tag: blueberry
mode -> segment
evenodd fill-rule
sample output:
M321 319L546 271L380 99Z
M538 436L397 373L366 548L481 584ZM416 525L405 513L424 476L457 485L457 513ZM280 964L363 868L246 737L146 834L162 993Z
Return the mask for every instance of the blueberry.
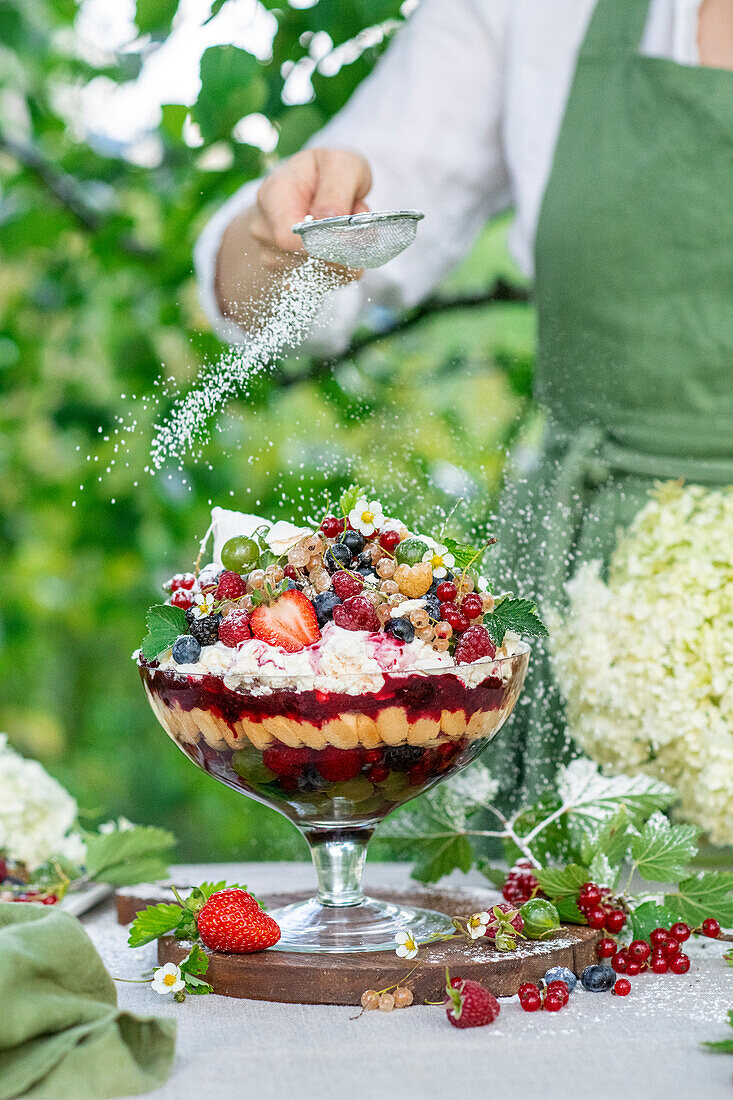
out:
M568 992L572 993L577 983L577 978L573 971L567 967L561 966L556 966L549 969L545 974L543 979L546 985L553 981L561 981L565 982L568 988Z
M435 595L428 594L424 599L424 605L425 609L432 619L436 621L440 620L441 616L440 609L440 602Z
M326 591L315 596L312 602L315 608L319 626L324 626L328 621L332 619L334 608L342 602L333 591Z
M415 628L408 618L404 617L394 617L386 621L385 628L385 633L389 633L396 639L408 643L414 640L415 634Z
M372 571L373 567L372 559L370 553L360 553L356 562L356 567L359 571L363 570Z
M355 530L350 530L345 532L339 542L348 548L352 556L357 556L363 551L365 544L365 538L361 533Z
M201 646L195 637L189 634L184 634L177 639L172 648L172 658L179 664L193 664L197 662L200 656L201 650Z
M609 966L598 964L594 964L586 967L581 976L581 982L585 990L593 992L606 992L611 990L615 983L617 975L615 971Z
M325 563L328 569L332 573L341 568L349 568L351 564L352 554L348 547L341 543L336 543L326 552L325 559Z
M384 762L388 768L398 771L407 771L422 759L424 750L416 746L401 745L388 748L384 755Z

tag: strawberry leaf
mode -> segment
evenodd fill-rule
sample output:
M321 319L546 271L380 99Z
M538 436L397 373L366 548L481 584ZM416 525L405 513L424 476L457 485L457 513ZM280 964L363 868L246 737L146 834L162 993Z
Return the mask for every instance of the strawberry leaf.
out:
M180 635L187 632L187 625L184 611L180 608L165 604L149 607L146 617L148 632L141 645L142 656L147 660L153 660L172 645Z
M532 637L547 637L548 631L539 614L536 604L526 599L517 599L506 596L497 602L493 611L484 616L483 623L496 645L501 646L507 631L511 631L517 634Z
M340 514L343 516L348 516L349 512L355 507L358 500L366 495L367 490L356 483L352 483L349 487L341 496L339 503Z
M132 948L139 947L175 930L178 925L182 915L182 908L176 903L160 903L153 906L148 906L137 914L130 927L128 938L128 945Z

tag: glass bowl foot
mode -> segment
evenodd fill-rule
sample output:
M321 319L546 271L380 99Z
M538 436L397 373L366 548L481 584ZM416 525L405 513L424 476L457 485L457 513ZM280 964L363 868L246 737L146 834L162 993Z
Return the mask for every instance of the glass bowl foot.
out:
M317 897L294 903L269 912L282 929L282 938L272 950L307 953L339 953L392 951L396 950L395 934L408 929L417 943L424 942L435 936L450 935L454 930L449 918L438 912L367 897L358 904L347 906L331 906L322 904Z

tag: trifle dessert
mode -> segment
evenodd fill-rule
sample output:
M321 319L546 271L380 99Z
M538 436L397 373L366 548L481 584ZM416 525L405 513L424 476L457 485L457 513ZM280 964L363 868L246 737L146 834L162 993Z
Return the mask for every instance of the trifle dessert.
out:
M149 633L136 657L151 706L166 732L193 761L222 782L278 809L301 829L312 848L325 851L333 844L364 848L374 827L388 812L471 762L495 735L513 709L526 673L530 648L510 627L517 622L531 633L545 630L529 601L497 597L478 570L487 545L472 547L445 536L412 531L402 520L385 515L380 503L353 486L336 506L305 526L214 507L205 545L213 544L210 562L174 576L166 586L167 600L148 611ZM325 887L321 876L321 901L337 907L361 902L345 900L350 891ZM283 949L293 945L283 930Z

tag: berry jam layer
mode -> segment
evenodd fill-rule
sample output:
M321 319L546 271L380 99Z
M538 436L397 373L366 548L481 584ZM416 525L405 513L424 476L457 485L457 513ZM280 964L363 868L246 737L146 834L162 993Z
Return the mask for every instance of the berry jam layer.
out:
M214 749L226 744L233 750L248 742L262 751L275 740L293 748L373 748L379 745L429 745L443 739L488 737L495 733L513 708L526 672L527 654L502 663L503 675L487 675L472 687L454 674L427 675L422 673L383 676L378 692L355 695L314 690L276 689L264 694L229 690L220 677L184 675L141 664L140 672L155 712L166 727L171 720L182 739L201 738Z

